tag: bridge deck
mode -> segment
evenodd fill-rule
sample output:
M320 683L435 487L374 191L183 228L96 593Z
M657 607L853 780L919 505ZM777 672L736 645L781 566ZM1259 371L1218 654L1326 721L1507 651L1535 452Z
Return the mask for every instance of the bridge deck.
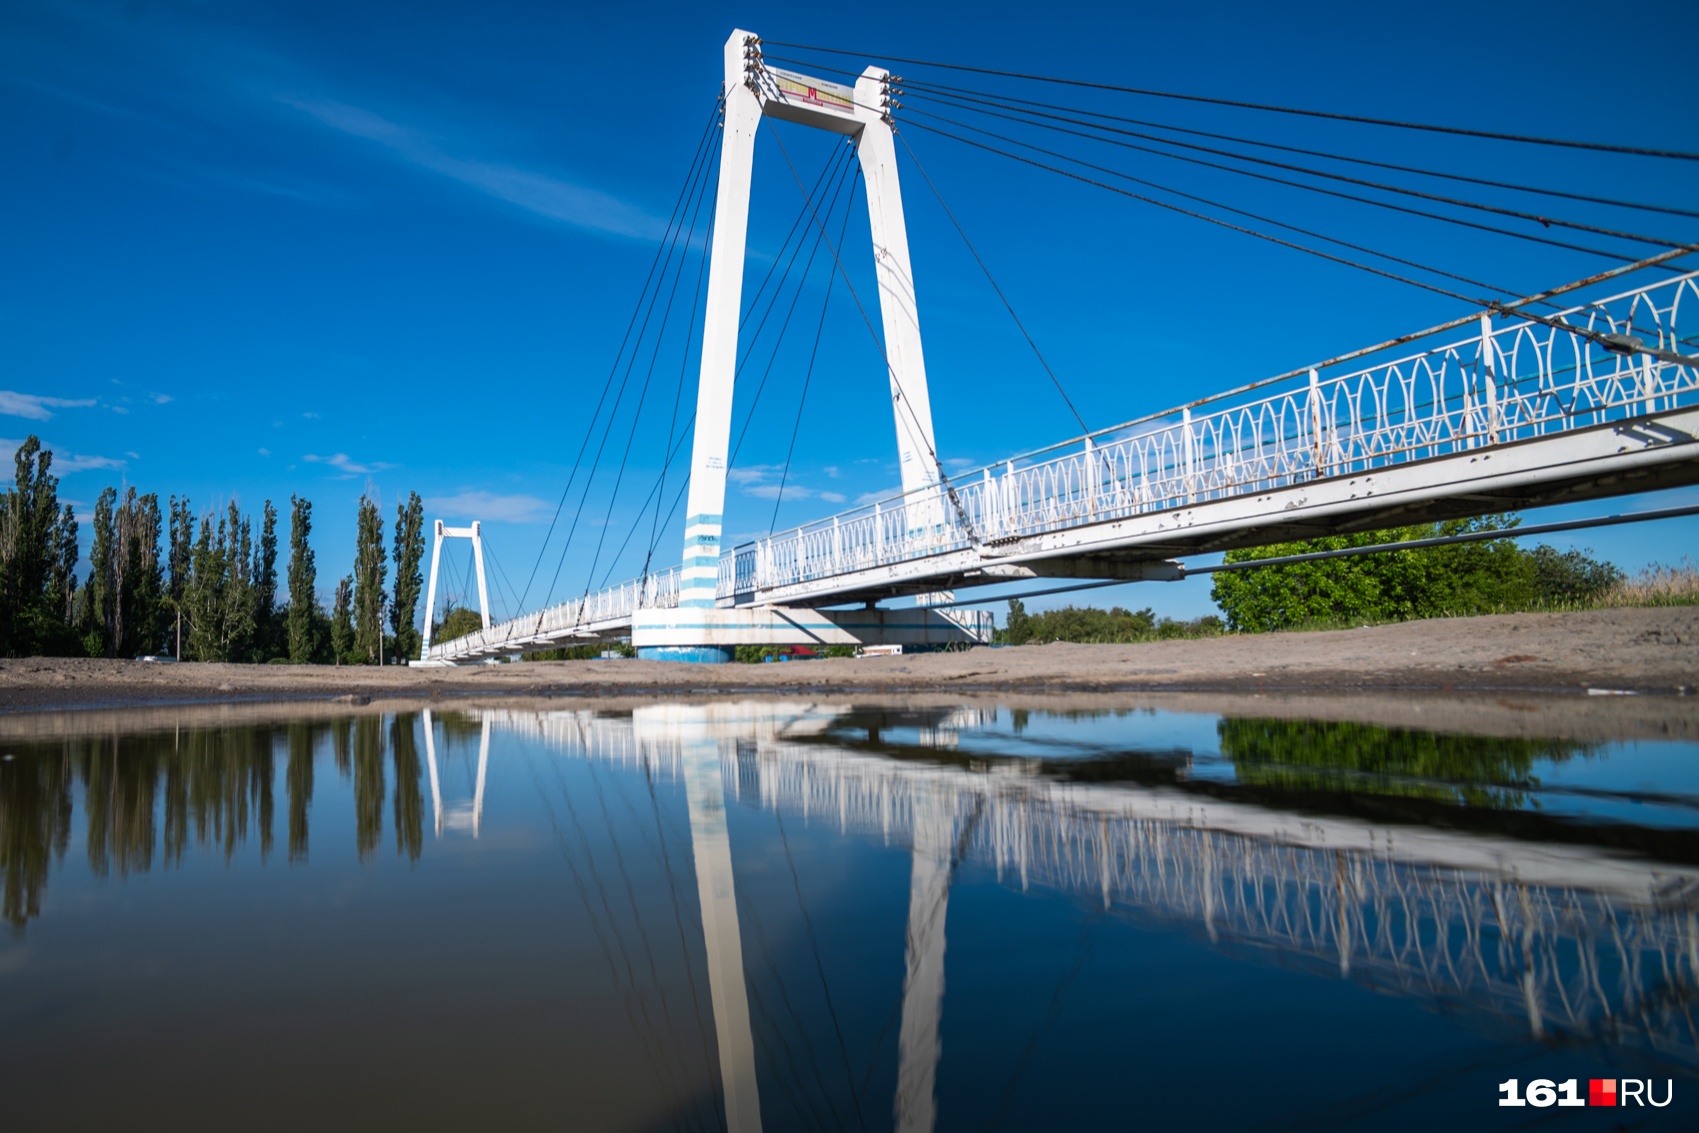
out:
M1699 482L1699 367L1640 353L1614 353L1586 335L1548 324L1513 320L1495 328L1484 315L1477 333L1362 369L1323 378L1314 370L1141 419L987 468L951 482L849 511L727 552L719 564L720 606L824 606L1039 577L1140 578L1139 563L1334 533L1618 495ZM627 633L636 610L677 606L681 571L676 567L430 647L429 660L453 663ZM1688 353L1679 325L1682 306L1699 306L1699 273L1690 273L1570 308L1551 319L1592 333L1634 335L1664 352Z

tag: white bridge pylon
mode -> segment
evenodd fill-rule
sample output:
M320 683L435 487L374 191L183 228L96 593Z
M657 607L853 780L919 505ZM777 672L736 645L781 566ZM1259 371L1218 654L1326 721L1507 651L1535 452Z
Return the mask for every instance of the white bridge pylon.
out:
M739 29L724 44L724 124L689 487L679 606L698 610L716 607L728 453L755 136L764 115L852 138L865 180L888 373L904 494L912 500L938 486L936 450L915 293L891 127L886 111L889 72L870 66L852 87L764 66L757 36Z
M423 627L420 659L411 664L429 663L433 620L435 612L442 544L445 538L466 538L472 541L482 629L488 631L491 625L480 521L474 521L471 526L462 528L448 527L439 519L434 522L434 536Z

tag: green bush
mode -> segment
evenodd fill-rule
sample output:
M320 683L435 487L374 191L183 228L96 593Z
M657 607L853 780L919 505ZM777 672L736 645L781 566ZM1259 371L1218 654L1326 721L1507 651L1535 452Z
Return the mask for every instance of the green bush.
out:
M1110 609L1071 606L1029 615L1019 599L1011 599L1006 627L997 633L997 640L1007 644L1045 643L1055 641L1082 643L1124 643L1215 636L1224 630L1221 619L1212 615L1190 621L1158 618L1149 607L1134 612L1118 606Z
M1533 575L1525 554L1507 538L1220 572L1215 577L1211 595L1224 614L1228 628L1237 632L1265 632L1318 623L1393 621L1448 615L1466 615L1527 607L1535 598ZM1225 560L1230 563L1508 528L1515 523L1504 515L1331 537L1229 552Z

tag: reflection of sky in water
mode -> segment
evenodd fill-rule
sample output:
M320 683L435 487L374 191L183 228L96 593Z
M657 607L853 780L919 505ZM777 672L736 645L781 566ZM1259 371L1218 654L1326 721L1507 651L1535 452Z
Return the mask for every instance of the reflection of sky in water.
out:
M509 720L491 728L480 827L473 831L482 726L471 716L437 717L430 749L416 716L362 732L323 722L293 760L281 731L231 729L199 756L102 740L41 782L70 785L64 855L49 850L37 912L0 940L0 1047L10 1128L189 1128L185 1113L238 1116L241 1126L719 1128L722 1008L710 996L700 815L689 808L684 770L693 750L719 771L732 883L713 916L734 919L763 1127L893 1129L905 1067L931 1066L934 1128L1376 1128L1509 1128L1535 1115L1500 1112L1495 1087L1507 1077L1674 1076L1684 1100L1698 1087L1686 925L1699 871L1649 867L1589 844L1380 818L1344 799L1285 813L1274 784L1235 780L1215 715L1158 711L1084 718L1028 713L1019 727L1006 707L994 718L893 708L875 751L858 725L801 743L753 726L693 741L688 726L662 721L643 738L630 715L590 721L591 749ZM1699 748L1642 741L1531 764L1543 812L1695 833L1699 811L1614 797L1628 792L1699 795ZM1578 940L1597 951L1618 1037L1598 1030L1597 992L1564 984L1581 1021L1567 1022L1556 987L1539 984L1540 1037L1531 1033L1519 972L1523 926L1532 927L1539 980L1572 975ZM1114 764L1131 751L1141 782L982 773L972 756ZM166 853L166 794L247 808L239 836L185 822L180 856ZM942 949L931 1043L917 1027L911 950L928 939ZM1526 853L1492 884L1536 864L1545 874L1495 907L1489 886L1455 864ZM1404 951L1375 943L1407 899L1449 928ZM8 871L33 813L10 763L0 773ZM98 831L88 791L133 798L146 782L156 786L153 834L140 837L135 808L107 808ZM152 854L98 877L86 851L100 835ZM1625 1008L1614 933L1641 953L1639 1005ZM242 753L258 770L234 784L197 778ZM1405 859L1366 854L1350 829L1407 847ZM55 770L69 748L48 743L19 756ZM1624 897L1645 876L1666 887L1658 905ZM1648 1112L1652 1128L1685 1128L1691 1112ZM428 762L449 821L436 832ZM1171 820L1151 800L1177 798L1183 813ZM295 806L310 769L311 804Z

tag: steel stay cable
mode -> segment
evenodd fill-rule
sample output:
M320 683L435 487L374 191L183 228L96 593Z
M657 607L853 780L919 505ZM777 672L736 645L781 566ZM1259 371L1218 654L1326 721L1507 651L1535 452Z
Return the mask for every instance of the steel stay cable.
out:
M896 399L903 404L915 428L917 438L926 446L939 479L939 484L945 491L970 539L977 544L978 536L954 487L945 473L940 459L935 449L927 439L892 363L878 334L848 275L836 248L828 241L827 245L863 320L878 349L892 384L898 389ZM772 131L776 143L800 190L801 180L776 127ZM824 234L824 226L817 213L812 218Z
M1558 219L1499 206L1495 206L1327 171L1204 145L1176 140L1034 110L1020 110L1027 118L1021 118L975 107L963 106L982 114L1106 142L1111 140L1059 129L1037 119L1065 122L1087 128L1215 155L1416 198L1539 223L1549 228L1555 226L1659 246L1677 246L1679 241ZM940 93L926 96L953 104L974 103L988 105L984 100Z
M1176 154L1115 139L1097 137L1062 128L1036 123L1027 124L1174 160L1233 173L1239 175L1390 210L1560 248L1623 261L1633 260L1631 256L1526 233L1367 197L1180 154ZM926 111L919 111L912 108L908 110L993 136L1005 141L1108 172L1113 172L1085 161L1045 150L1041 147L960 123ZM1693 246L1673 242L1647 241L1692 250Z
M645 375L638 403L631 422L631 428L609 500L594 556L586 580L585 596L589 593L604 544L609 523L637 433L642 411L652 380L661 347L664 343L679 284L683 276L685 258L681 256L678 270L673 273L673 281L655 340L648 369ZM698 194L685 240L685 248L690 248L703 205L708 199L707 185L709 179L703 178L703 192ZM694 333L694 320L687 328L686 356L688 356L688 337Z
M637 513L638 520L647 511L652 500L656 502L658 515L658 501L664 490L663 484L665 474L671 467L682 448L684 440L688 437L695 420L694 410L679 431L667 456L660 475L650 489ZM638 526L634 523L628 527L626 538L611 562L617 563L627 547ZM651 539L645 561L650 562L658 542L657 526L652 524ZM604 577L604 584L612 572L612 563ZM646 578L648 574L646 569L639 577ZM687 479L684 487L689 487ZM668 523L672 519L669 512ZM664 522L659 527L666 527Z
M769 539L773 533L786 486L805 404L818 354L833 288L837 277L835 273L828 273L827 285L815 336L799 399L793 427L769 525ZM858 167L856 185L852 187L840 232L840 244L844 240L850 216L853 211L856 189L860 180L860 171ZM857 1106L859 1118L859 1100Z
M1231 142L1300 155L1541 196L1546 196L1611 207L1699 219L1699 211L1591 195L1502 181L1265 141L1243 136L1178 126L1167 123L1028 99L999 93L955 86L946 88L903 80L902 93L916 93L924 97L940 95L975 96L1006 108L1033 107L1193 136Z
M1514 295L1517 290L1498 286L1331 236L1207 198L1051 150L925 111L909 109L913 112L1016 145L1185 199L1370 255L1488 290ZM910 120L910 124L925 128L925 124Z
M1616 354L1644 354L1663 362L1679 366L1699 367L1699 358L1644 345L1643 340L1624 334L1601 332L1565 322L1560 317L1554 318L1521 311L1510 311L1501 304L1482 301L1489 310L1501 315L1525 319L1584 338Z
M736 453L740 450L743 438L747 433L753 411L759 400L776 359L779 348L806 279L821 245L821 235L816 233L807 263L787 311L767 360L766 366L749 411L745 416L743 426L728 462L728 469L735 460ZM804 242L799 241L779 285L775 288L767 310L762 320L763 327L781 295L795 261L800 255ZM858 177L860 172L853 162L845 162L833 187L828 214L833 210L844 183L853 169ZM734 383L753 356L754 346L753 341L734 379ZM813 208L813 198L809 197L808 206ZM839 151L847 154L848 146Z
M733 467L753 421L755 412L777 359L780 347L803 291L820 247L826 235L823 228L816 236L814 245L792 298L770 355L727 463L728 472ZM840 180L827 207L828 218L835 210L838 197L844 182ZM851 181L852 185L859 184L860 173L859 166L854 166L855 176Z
M600 939L602 934L598 924L603 923L614 941L625 970L622 993L634 999L643 1024L638 1028L635 1017L631 1020L648 1057L658 1086L664 1083L674 1097L673 1104L679 1112L689 1112L695 1120L690 1124L678 1119L680 1127L695 1128L702 1124L696 1114L683 1106L689 1091L682 1091L673 1072L673 1063L657 1052L663 1045L660 1033L649 1016L647 997L639 983L629 949L610 901L583 823L579 817L568 786L558 763L550 763L552 771L582 851L585 865L595 886L603 915L600 923L584 887L580 884L581 898ZM571 857L555 811L550 803L532 763L531 769L540 799L548 811L566 860L577 882L582 878ZM610 950L607 954L616 987L622 984Z
M893 130L936 198L1012 319L1022 334L1082 431L1089 433L1089 429L1032 337L967 235L953 212L945 202L939 190L903 135Z
M1549 138L1314 110L1056 77L895 56L874 54L791 42L758 40L757 43L836 55L880 59L886 62L928 67L1137 95L1381 126L1531 144L1692 161L1699 161L1699 153Z
M740 317L739 326L740 333L750 319L764 294L774 272L790 247L790 242L806 218L807 208L806 202L799 210L761 284L748 302L748 307ZM815 183L808 195L810 200L820 190L843 157L841 150L835 150L823 165ZM752 350L760 332L758 328L748 346ZM739 363L739 372L747 359L747 353ZM772 305L771 300L768 305L769 311Z
M672 866L670 848L660 815L652 765L646 755L643 760L644 775L657 837L661 850L662 865L667 879L682 962L691 996L693 1011L705 1069L711 1073L715 1058L701 1010L700 995L695 977L695 969L687 943L682 909L675 872ZM724 1112L715 1106L716 1121L723 1133L726 1129Z
M587 889L559 823L558 816L548 798L534 764L528 756L527 765L539 798L548 814L562 859L567 863L594 934L602 949L609 971L612 984L620 993L629 1024L642 1046L657 1089L664 1089L666 1084L661 1077L661 1061L653 1052L649 1030L639 1025L633 1003L633 989L626 986L620 975L600 919L593 908ZM680 1119L675 1122L680 1128L690 1128Z
M655 279L655 291L650 294L646 282L644 295L640 297L637 310L633 313L632 322L636 323L638 313L642 312L642 322L637 339L632 348L631 360L628 364L612 409L605 425L590 472L586 477L579 504L575 511L545 598L538 612L537 626L540 630L544 610L548 608L583 511L583 505L597 469L627 384L654 309L654 305L659 296L661 282L665 277L685 214L690 208L689 201L702 191L707 170L713 166L715 158L711 156L697 168L693 168L691 182L687 185L688 197L681 197L680 208L677 212L677 226L670 219L667 239L657 251L657 260L661 264L659 277ZM601 401L592 417L574 467L574 478L590 439L594 435L596 423L600 415ZM624 356L624 340L619 354L616 358L614 368L610 373L607 385L611 387L613 377L619 370L619 359ZM710 149L713 155L718 155L720 136L716 131L713 145ZM566 493L570 492L573 480L569 479ZM625 338L630 339L631 332L629 326ZM607 388L602 395L602 401L606 400ZM652 266L651 277L656 276ZM566 500L563 494L562 507ZM557 518L561 508L557 507Z
M924 123L910 121L911 125L993 153L1043 169L1144 202L1325 259L1452 298L1474 303L1478 301L1456 292L1277 237L1140 194L1029 158L951 133Z
M1088 434L1015 455L1009 461L1029 460L1082 440L1103 436L1256 390L1303 375L1310 370L1321 370L1374 355L1412 342L1474 323L1479 315L1472 313L1349 351L1200 398L1112 425ZM1673 250L1597 272L1577 280L1525 296L1504 305L1507 314L1519 315L1521 307L1539 303L1651 267L1657 267L1691 254L1682 248ZM1051 170L1127 196L1137 196L1062 170ZM964 139L957 140L997 153L1004 152ZM1017 155L1003 154L1025 163L1048 167ZM1471 306L1484 305L1483 301L1454 296L1465 299Z
M1145 181L1120 172L1038 147L1032 144L1011 139L1005 139L1000 135L967 124L957 123L936 114L928 114L928 116L951 122L967 129L1016 144L1127 180L1159 189L1170 194L1212 205L1226 211L1246 216L1281 227L1382 258L1420 268L1433 274L1501 291L1487 284L1394 256L1330 237L1278 221L1241 210L1163 186L1157 183ZM1556 307L1548 300L1592 284L1600 282L1646 268L1652 268L1680 273L1683 269L1670 267L1668 262L1683 257L1694 251L1699 251L1699 245L1676 245L1668 250L1652 256L1624 263L1620 266L1596 273L1579 280L1540 292L1525 296L1508 304L1496 304L1489 300L1474 299L1441 290L1441 294L1446 294L1506 315L1512 316L1522 314L1517 308L1537 303ZM1301 374L1306 369L1320 369L1369 355L1424 337L1461 326L1472 320L1475 316L1465 316L1419 331L1395 337L1370 347L1356 349L1315 364L1315 366L1291 371L1255 381L1222 393L1195 400L1180 408L1190 408L1251 390ZM956 138L956 140L1033 165L1079 180L1142 200L1146 199L1077 175L1064 170L1059 170L1028 159L973 142L968 139ZM1418 215L1431 216L1467 226L1479 228L1489 231L1547 243L1558 243L1510 231L1471 223L1467 221L1424 213L1394 205L1383 204L1383 206L1401 211L1414 212ZM1147 415L1121 424L1085 434L1086 438L1097 436L1168 415L1178 410L1170 410ZM1647 353L1667 361L1674 361L1678 364L1690 364L1688 360L1680 356L1641 347L1636 352ZM1557 244L1559 246L1576 250L1590 251L1613 258L1628 260L1628 257L1612 254L1565 244ZM1366 265L1358 265L1346 260L1339 261L1377 274L1391 275ZM1050 446L1013 458L1020 459L1050 450L1061 446ZM1200 164L1210 164L1184 158L1180 155L1166 154L1161 151L1148 151L1181 160L1188 160ZM1574 326L1547 321L1547 325L1552 325L1564 330L1578 331ZM853 103L857 106L880 114L885 112L882 108L866 106L860 103ZM1325 253L1315 252L1300 245L1289 245L1295 248L1328 258ZM1410 283L1419 287L1428 287L1416 281L1409 281L1392 274L1391 278ZM854 75L860 74L826 66L825 70ZM1330 195L1345 196L1349 199L1360 199L1322 189L1315 189ZM1238 229L1266 239L1275 239L1249 230ZM1266 180L1278 180L1250 172L1248 175L1260 177ZM819 66L805 61L792 61L805 66ZM1199 216L1200 219L1210 220L1214 223L1222 223L1211 218ZM890 82L902 82L901 77L892 77ZM910 123L926 130L925 123ZM934 129L931 131L953 137L944 131ZM1150 201L1162 207L1173 207L1160 202ZM1100 117L1116 117L1088 112ZM1109 139L1093 138L1092 140L1109 141ZM836 52L840 54L854 54L847 52ZM1140 150L1144 147L1128 147ZM1247 171L1231 170L1235 172L1249 172ZM1016 99L1011 101L1026 101ZM1070 133L1074 131L1059 131ZM1277 243L1287 243L1276 240ZM1003 98L1007 96L993 96ZM864 321L866 316L863 310ZM830 50L822 48L818 50ZM1080 135L1086 137L1091 135Z
M845 1039L826 976L815 929L804 899L799 877L782 819L782 809L774 806L775 821L781 838L799 911L803 918L806 936L809 942L829 1016L831 1020L857 1121L865 1133L867 1124L861 1108L860 1091L856 1090Z
M665 241L664 237L656 251L628 324L596 408L589 423L571 474L556 509L521 598L521 607L528 594L577 473L578 467L586 450L602 405L610 389L624 351L661 257ZM690 185L694 180L698 163L709 140L714 135L722 101L717 99L697 146L691 165L669 217L668 230L669 234Z
M658 501L664 494L666 477L671 464L678 411L687 374L691 348L703 296L703 284L711 254L717 216L717 197L714 208L711 212L703 250L700 260L685 344L681 354L679 376L666 436L668 451L661 470L657 486L649 495L658 499L651 528L650 552L645 558L639 577L646 579L649 573L660 515ZM638 513L638 519L649 504L647 497ZM624 550L623 544L614 561L618 561ZM604 575L604 587L607 579Z
M782 295L785 284L788 280L790 272L794 266L796 258L800 255L801 250L804 245L804 241L799 241L790 258L768 304L767 310L763 315L760 323L757 327L752 338L749 350L745 354L737 369L734 373L734 387L737 379L747 365L754 352L754 346L766 324L767 319L780 296ZM769 359L767 368L763 375L762 381L756 395L756 402L758 403L761 389L765 387L767 377L771 372L773 361L776 357L778 348L789 322L789 314L788 312L783 326L780 328L778 340L774 343L773 352ZM614 566L619 560L630 540L632 531L628 530L626 538L610 565L608 572L604 576L604 586L607 578L611 575ZM639 521L643 512L647 508L648 500L652 498L658 501L657 490L665 491L658 483L657 489L652 489L650 495L646 496L644 504L636 515ZM841 191L843 177L848 167L839 168L837 185L833 193L833 202L835 203L838 191ZM673 455L669 455L660 475L660 479L664 481L665 474L678 450L676 443L672 451ZM646 558L646 564L652 556L656 543L655 530L652 525L650 549ZM737 452L741 449L742 434L740 434L738 445L733 451L731 457L728 461L728 467L734 462ZM695 416L694 411L685 427L686 433L694 422ZM747 433L750 418L746 415L743 433ZM838 163L835 155L833 160L828 163L829 167ZM792 298L791 311L795 308L796 297ZM811 252L809 263L811 267L815 254ZM820 244L817 238L815 245L816 252ZM753 413L754 405L751 405L751 414ZM678 443L682 443L682 433ZM800 288L796 296L800 297ZM808 269L805 267L805 278ZM775 268L779 261L775 260ZM646 567L644 572L646 576Z
M815 1047L807 1025L793 1003L783 975L779 968L759 914L752 905L739 913L748 917L781 1004L800 1037L807 1064L821 1100L825 1103L833 1126L843 1133L845 1125L838 1108L830 1104L830 1095ZM808 1087L796 1062L795 1053L797 1044L783 1038L784 1022L762 1004L761 1011L779 1036L785 1057L799 1088L807 1095ZM808 1096L809 1108L814 1112L820 1128L827 1129L829 1124L814 1109L814 1097Z
M601 459L614 424L637 357L635 349L628 363L612 408L602 431L602 437L593 460L590 474L586 478L581 496L559 558L544 605L546 608L555 588L573 537L583 513L584 503L587 498L596 470L600 467ZM642 342L660 295L659 286L651 297L638 332L638 343ZM666 257L662 270L662 279L671 265L672 253L677 244L677 230L675 230L673 242L668 245ZM704 191L708 179L704 175L694 187L695 191ZM704 174L712 163L702 166ZM542 616L539 611L539 625ZM716 143L720 136L716 134ZM682 267L682 256L680 262Z
M803 246L803 242L799 242L792 252L778 284L775 288L760 322L751 338L749 347L745 352L734 373L734 386L753 355L754 348L779 297L782 293L790 272ZM656 517L660 515L658 506L660 498L664 498L664 482L667 474L694 422L696 417L695 411L693 411L674 442L658 476L656 485L651 488L637 514L638 521L647 509L650 499L657 502ZM762 285L740 323L740 331L753 314L755 305L759 302L760 295L781 261L785 260L785 251L789 248L791 236L795 234L798 226L807 214L808 205L806 201L791 228L764 280ZM814 190L818 190L829 174L836 168L839 179L838 185L841 190L841 178L847 170L838 167L843 160L844 150L835 150L833 155L829 158L809 195L809 200L812 200ZM672 510L669 512L665 524L652 524L650 543L646 553L644 570L640 573L640 577L647 577L647 568L658 545L658 531L660 527L670 526L672 516L676 511L678 499L682 499L682 488L681 495L676 498ZM629 543L635 528L634 526L627 534L604 576L603 583L611 576L614 565L619 561ZM681 366L681 381L683 367L688 365L688 352ZM748 422L746 417L744 432L747 432ZM731 460L735 460L736 450L734 449ZM781 328L780 335L781 341L784 333ZM838 190L834 190L834 202ZM742 437L740 433L739 444L740 449ZM770 359L768 369L770 373L771 365ZM699 281L702 268L699 268ZM776 342L774 348L776 355L777 345ZM764 374L763 387L766 380ZM703 264L705 268L706 259Z
M685 1045L672 1016L670 1001L656 964L653 945L636 898L635 891L605 797L605 792L594 758L586 761L608 838L627 897L627 902L635 922L649 971L650 980L656 991L661 1007L662 1017L671 1038L671 1051L682 1079L688 1083L690 1073L683 1056Z
M1468 296L1286 240L1121 189L1069 171L1060 169L919 123L912 124L972 145L1149 203L1201 219L1269 241L1482 307L1495 313L1523 318L1582 336L1616 353L1645 353L1681 365L1699 364L1699 360L1639 345L1624 351L1625 340L1614 340L1607 335L1513 308L1527 303L1508 304ZM1677 254L1685 254L1696 249L1685 246L1671 250ZM1079 164L1099 168L1077 159L1066 158ZM1655 260L1641 261L1636 266L1654 264Z
M1241 136L1191 128L1080 107L1068 106L956 85L946 87L894 77L891 83L901 83L898 94L918 94L922 97L948 95L965 99L972 95L1008 109L1034 107L1193 136L1231 142L1300 155L1536 195L1619 208L1699 219L1699 211L1591 195L1490 179L1271 142ZM859 78L861 72L763 53L762 60L786 63Z

